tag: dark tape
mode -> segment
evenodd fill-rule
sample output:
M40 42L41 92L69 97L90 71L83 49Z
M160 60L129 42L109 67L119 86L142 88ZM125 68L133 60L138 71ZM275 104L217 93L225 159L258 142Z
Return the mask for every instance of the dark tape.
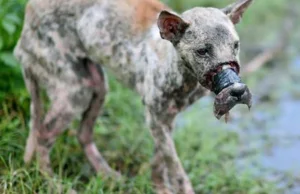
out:
M224 89L234 84L235 83L241 83L241 79L240 78L235 71L229 68L222 71L213 77L212 90L217 96L223 89Z

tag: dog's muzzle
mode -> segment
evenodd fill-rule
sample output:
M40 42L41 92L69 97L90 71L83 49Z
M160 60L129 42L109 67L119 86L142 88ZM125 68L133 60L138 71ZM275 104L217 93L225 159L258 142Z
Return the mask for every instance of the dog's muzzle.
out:
M228 113L236 104L246 104L250 110L252 103L251 101L252 97L248 87L243 83L242 82L236 71L235 71L231 68L226 68L228 69L224 69L215 75L214 76L212 80L212 90L216 95L215 101L214 104L214 113L217 119L219 119L224 115Z

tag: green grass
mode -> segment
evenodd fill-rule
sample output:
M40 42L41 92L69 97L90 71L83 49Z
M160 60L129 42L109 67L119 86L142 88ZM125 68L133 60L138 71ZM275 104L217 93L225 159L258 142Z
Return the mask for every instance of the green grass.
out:
M51 154L52 165L57 177L44 177L39 171L36 163L26 166L23 162L24 145L28 134L28 122L29 98L24 88L17 92L13 92L2 102L0 116L0 193L55 193L49 185L60 183L66 191L71 188L75 189L80 193L131 194L149 194L154 193L151 183L150 176L151 171L150 164L153 147L153 142L151 136L144 123L143 110L140 98L135 94L113 80L110 80L111 91L107 99L103 116L98 119L95 131L95 140L99 148L112 167L120 171L126 178L120 182L102 179L100 175L96 175L85 158L75 136L77 123L75 123L61 136L57 140ZM182 115L185 124L175 130L174 135L177 149L183 164L191 179L197 193L222 193L226 194L239 193L272 193L273 185L263 180L255 179L248 175L237 172L234 161L236 157L239 144L238 134L225 129L229 127L218 122L213 118L211 106L203 105L203 111L198 111L199 105ZM25 103L26 107L22 108Z

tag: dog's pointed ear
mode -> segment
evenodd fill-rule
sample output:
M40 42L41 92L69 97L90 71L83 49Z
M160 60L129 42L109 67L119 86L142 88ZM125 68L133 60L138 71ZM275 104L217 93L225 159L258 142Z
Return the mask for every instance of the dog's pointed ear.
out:
M164 39L168 40L174 44L177 44L180 40L189 25L190 24L186 22L180 17L167 11L162 11L159 16L158 19L158 23L157 23L159 28L161 37Z
M222 9L223 12L230 18L233 23L234 24L235 24L239 23L245 11L254 0L238 0L238 1Z

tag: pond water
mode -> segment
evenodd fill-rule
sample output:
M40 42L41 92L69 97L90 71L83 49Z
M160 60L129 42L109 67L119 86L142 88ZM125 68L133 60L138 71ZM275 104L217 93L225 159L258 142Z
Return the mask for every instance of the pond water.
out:
M280 115L278 119L275 123L276 126L271 130L269 130L269 135L273 138L278 140L278 143L272 147L268 154L261 157L261 161L263 165L267 167L285 171L289 170L296 174L300 174L300 117L299 113L300 107L300 101L285 101L280 104Z
M239 133L241 138L241 157L237 159L237 166L241 169L247 169L256 176L264 177L277 183L278 187L283 189L285 194L300 194L300 102L299 98L300 84L300 79L294 79L290 74L300 78L300 57L297 57L289 69L289 73L282 75L287 77L291 85L295 82L293 87L289 91L282 90L280 98L270 104L267 109L274 109L274 113L266 111L266 107L261 103L253 114L254 117L257 122L246 130ZM299 93L294 96L292 91L295 91Z

